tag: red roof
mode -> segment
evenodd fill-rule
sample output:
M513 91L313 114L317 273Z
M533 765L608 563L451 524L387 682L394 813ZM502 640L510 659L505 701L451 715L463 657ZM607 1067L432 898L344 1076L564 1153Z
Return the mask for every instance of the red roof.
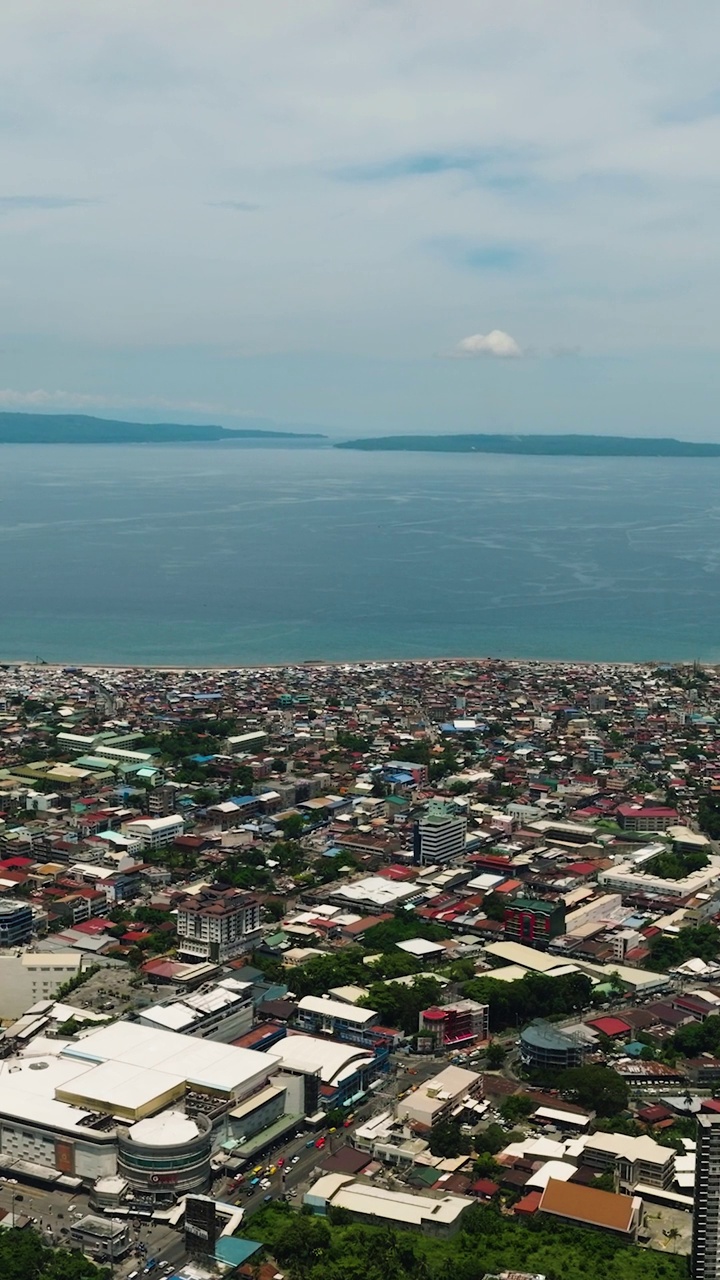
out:
M587 1025L591 1027L599 1032L611 1037L628 1034L631 1030L631 1026L621 1018L610 1016L603 1016L588 1021Z
M664 818L670 819L678 817L677 811L673 808L656 806L657 807L650 807L639 806L632 804L624 804L617 807L616 813L623 817Z
M716 1112L720 1113L720 1100L710 1098L701 1100L701 1111L706 1112Z
M597 866L594 862L588 861L581 861L569 865L566 870L574 875L585 876L591 875L597 870Z
M479 1179L469 1187L470 1194L491 1197L495 1195L500 1189L498 1184L488 1179Z
M515 879L506 881L493 889L493 892L503 894L514 893L517 889L521 887L522 882Z
M94 936L106 932L111 926L111 922L106 919L96 918L92 918L73 926L74 930L90 936Z
M514 1213L525 1214L529 1215L533 1214L538 1210L542 1196L542 1192L533 1190L516 1203L514 1207Z

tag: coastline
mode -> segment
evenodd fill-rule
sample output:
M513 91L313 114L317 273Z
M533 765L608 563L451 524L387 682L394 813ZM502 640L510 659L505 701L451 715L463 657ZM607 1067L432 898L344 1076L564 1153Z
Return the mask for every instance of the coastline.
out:
M720 671L720 662L655 657L644 659L610 660L522 657L506 657L502 655L464 655L406 658L392 657L293 660L261 663L256 662L212 663L199 665L154 663L94 663L66 661L43 661L20 659L0 659L0 667L19 668L36 671L69 669L94 673L148 671L172 674L196 674L214 672L281 670L287 668L308 670L329 668L407 666L428 667L460 663L485 664L489 665L500 663L509 666L587 667L613 670L624 669L638 669L657 666L694 666Z

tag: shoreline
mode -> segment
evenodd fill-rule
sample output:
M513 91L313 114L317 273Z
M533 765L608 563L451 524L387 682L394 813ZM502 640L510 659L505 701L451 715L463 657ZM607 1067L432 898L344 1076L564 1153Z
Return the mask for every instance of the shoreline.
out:
M56 671L65 669L96 674L100 672L132 672L143 671L178 674L198 674L204 672L213 672L282 670L288 668L308 671L331 668L356 667L384 667L395 665L424 667L460 663L485 664L490 665L500 663L511 666L535 665L540 666L606 668L610 670L656 667L696 667L714 670L720 669L720 662L684 659L654 658L632 660L543 658L533 657L524 658L486 655L451 655L403 658L391 657L289 660L280 662L256 662L214 663L197 665L189 664L47 661L19 659L0 659L0 668L20 668L39 671L45 670Z

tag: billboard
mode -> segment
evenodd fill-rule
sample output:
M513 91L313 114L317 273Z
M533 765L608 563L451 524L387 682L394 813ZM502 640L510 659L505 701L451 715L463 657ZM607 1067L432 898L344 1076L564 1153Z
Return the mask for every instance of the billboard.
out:
M185 1208L185 1243L188 1253L214 1257L217 1235L217 1221L215 1201L207 1197L195 1196L187 1196Z

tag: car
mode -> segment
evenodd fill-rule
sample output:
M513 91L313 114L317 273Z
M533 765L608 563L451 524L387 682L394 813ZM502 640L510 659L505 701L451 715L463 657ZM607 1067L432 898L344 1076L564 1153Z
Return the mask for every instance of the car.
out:
M312 1148L315 1144L315 1140L311 1138L305 1144L306 1148Z
M277 1168L279 1169L284 1167L285 1163L286 1163L284 1158L280 1157L277 1161Z
M277 1167L274 1163L268 1167L267 1172L267 1176L273 1176L277 1171Z
M250 1187L253 1188L260 1184L260 1177L254 1176L250 1181Z
M291 1162L292 1165L296 1165L300 1160L300 1155L296 1155L292 1157Z
M325 1137L320 1137L315 1141L314 1146L318 1149L322 1149L326 1145L326 1141Z
M347 1117L343 1122L343 1127L347 1128L351 1126L353 1122L353 1120L351 1117Z
M261 1165L257 1165L259 1166L254 1167L252 1171L253 1175L258 1175L262 1173L263 1171L263 1166Z
M328 1134L332 1134L336 1132L336 1128L335 1126L328 1128Z

